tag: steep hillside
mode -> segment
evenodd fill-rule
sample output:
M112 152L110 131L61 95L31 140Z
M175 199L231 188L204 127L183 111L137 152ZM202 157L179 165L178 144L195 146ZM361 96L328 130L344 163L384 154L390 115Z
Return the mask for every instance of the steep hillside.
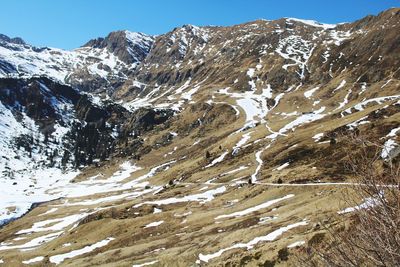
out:
M400 122L400 9L390 9L376 16L369 16L353 23L330 25L307 20L285 18L273 21L261 20L229 27L200 27L186 25L154 38L145 35L122 32L111 33L107 38L91 40L84 46L71 52L52 49L36 50L21 40L1 36L0 68L6 78L0 80L1 184L0 218L4 225L0 230L0 262L8 266L147 266L277 266L297 265L292 255L338 221L351 216L351 212L367 205L367 200L360 199L360 206L349 207L340 201L343 191L351 189L354 177L346 166L349 152L363 149L348 142L351 135L361 135L381 146L379 168L388 168L388 162L398 161ZM47 56L55 67L40 68ZM46 76L51 78L17 78L16 73L26 76ZM74 67L68 66L77 56L82 61ZM289 251L289 259L283 253Z

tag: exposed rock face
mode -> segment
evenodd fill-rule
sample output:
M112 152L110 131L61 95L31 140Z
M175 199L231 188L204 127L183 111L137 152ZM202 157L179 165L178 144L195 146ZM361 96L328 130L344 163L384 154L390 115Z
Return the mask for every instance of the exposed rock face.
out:
M127 31L118 31L114 32L111 32L107 37L103 38L99 38L91 40L82 47L90 47L98 49L106 49L111 53L115 55L122 61L127 64L137 64L144 60L151 48L153 43L153 37L140 33L131 32Z
M154 129L154 126L161 124L167 121L173 115L173 111L169 110L157 110L142 108L133 112L132 116L126 123L126 125L123 130L127 133L130 132L136 135L140 135L142 131L143 132L149 131Z

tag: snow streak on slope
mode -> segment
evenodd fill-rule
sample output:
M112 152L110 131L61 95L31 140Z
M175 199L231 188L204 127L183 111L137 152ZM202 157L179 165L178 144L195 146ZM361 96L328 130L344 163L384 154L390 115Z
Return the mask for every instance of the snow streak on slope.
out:
M182 197L173 198L161 199L163 200L148 201L138 204L134 206L136 208L146 204L151 205L166 205L185 202L198 202L202 204L208 202L212 201L215 197L216 195L224 193L226 191L226 187L222 186L215 189L209 190L203 193L196 194L184 196Z
M314 88L309 90L304 93L304 96L307 98L311 98L314 93L319 89L320 89L320 87L316 87Z
M257 176L261 169L263 162L262 158L261 160L261 155L264 151L266 149L262 149L262 150L256 152L255 154L256 160L258 164L255 171L251 176L251 182L254 183L257 181Z
M283 197L276 199L270 200L264 203L240 211L228 214L220 215L215 218L216 220L221 219L227 218L244 216L252 213L259 210L264 209L272 205L284 200L294 197L294 195L292 194L290 194Z
M31 263L41 262L44 258L43 256L40 256L36 257L26 261L22 261L23 264L33 264Z
M131 266L133 267L140 267L149 266L154 264L160 261L156 260L155 260L153 261L147 262L139 264L135 264Z
M314 45L309 41L303 39L299 36L295 35L291 35L291 36L281 39L278 46L275 51L281 56L285 59L289 61L293 61L295 63L289 63L281 67L286 70L289 66L299 66L301 72L297 72L301 79L305 79L305 73L307 69L307 63L314 49Z
M301 115L280 129L279 131L268 136L268 138L273 139L274 139L280 135L284 135L286 133L290 130L292 130L292 131L297 127L301 125L315 121L321 119L326 115L322 113L325 111L325 107L321 107L320 109L315 111L304 114Z
M111 237L110 237L108 238L100 241L94 244L86 246L84 248L77 250L71 251L67 253L58 255L51 256L49 259L51 263L59 264L65 260L69 258L71 258L88 253L98 248L105 246L115 238Z
M58 231L60 232L56 232L44 235L45 236L40 236L29 241L29 242L19 245L12 245L14 246L8 245L4 245L0 246L0 251L14 249L31 249L37 247L53 240L60 236L63 232L64 231Z
M213 166L223 161L225 157L228 153L228 151L226 151L223 153L218 157L214 159L211 163L204 167L204 168L208 168Z
M200 253L199 256L199 260L204 262L208 262L213 259L220 256L225 252L233 249L240 248L244 248L248 250L252 249L254 246L261 242L263 242L272 241L276 239L284 233L294 228L307 225L306 221L296 223L292 224L280 228L264 236L257 237L253 239L246 243L238 243L226 248L224 248L214 253L210 254L204 254Z
M251 133L253 132L249 132L244 134L243 134L241 138L236 144L233 148L232 152L232 156L233 155L239 154L238 153L241 147L247 143L251 138Z

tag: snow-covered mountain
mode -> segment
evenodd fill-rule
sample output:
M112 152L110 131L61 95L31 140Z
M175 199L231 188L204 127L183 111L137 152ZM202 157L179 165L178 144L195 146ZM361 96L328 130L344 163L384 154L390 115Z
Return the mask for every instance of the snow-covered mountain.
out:
M83 90L90 91L107 89L111 90L114 84L122 83L127 77L147 55L154 41L154 37L139 33L124 31L110 33L106 38L100 38L90 41L83 46L72 51L68 51L55 48L50 48L46 47L38 48L27 44L21 39L12 39L3 35L0 39L0 77L32 77L45 76L62 83L68 84Z
M384 170L399 161L400 105L400 9L390 9L376 16L368 16L355 22L333 25L298 19L262 20L226 27L184 25L157 37L123 31L110 33L106 38L95 39L72 51L32 47L20 39L0 35L0 218L5 225L0 230L0 260L11 266L32 263L47 265L58 264L81 266L108 265L124 266L167 265L197 266L225 264L229 266L270 266L271 262L284 264L278 251L289 249L291 253L321 232L321 221L334 226L346 214L364 205L342 208L338 200L342 188L351 185L352 174L344 167L349 153L362 149L347 142L353 136L362 136L377 143L377 169Z

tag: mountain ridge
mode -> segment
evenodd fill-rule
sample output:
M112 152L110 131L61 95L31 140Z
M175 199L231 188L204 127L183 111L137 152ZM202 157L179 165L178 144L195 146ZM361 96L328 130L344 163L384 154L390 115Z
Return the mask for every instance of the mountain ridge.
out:
M337 25L335 26L346 24L350 24L359 21L367 20L378 17L383 14L391 12L397 12L400 7L392 7L388 9L378 13L377 15L366 15L365 17L356 20L352 22L327 23L311 19L311 18L284 17L272 20L261 18L257 19L228 26L212 25L207 25L197 26L193 24L184 24L181 26L175 27L172 31L175 29L184 27L185 25L199 27L201 28L214 27L218 28L239 26L246 24L251 24L258 21L274 21L282 19L292 19L305 22L314 22L321 25ZM147 34L143 32L137 31L133 31L125 29L126 30L120 29L122 30L116 30L109 33L118 32L124 31L133 32L146 35L155 37L164 34L153 35ZM2 37L6 39L12 39L21 40L25 43L21 36L17 36L11 37L5 34L1 34ZM107 37L95 37L79 47L84 47L91 41L99 39L104 39ZM48 46L39 46L31 45L40 48L51 48ZM78 47L69 50L64 48L63 50L69 51L80 48Z

